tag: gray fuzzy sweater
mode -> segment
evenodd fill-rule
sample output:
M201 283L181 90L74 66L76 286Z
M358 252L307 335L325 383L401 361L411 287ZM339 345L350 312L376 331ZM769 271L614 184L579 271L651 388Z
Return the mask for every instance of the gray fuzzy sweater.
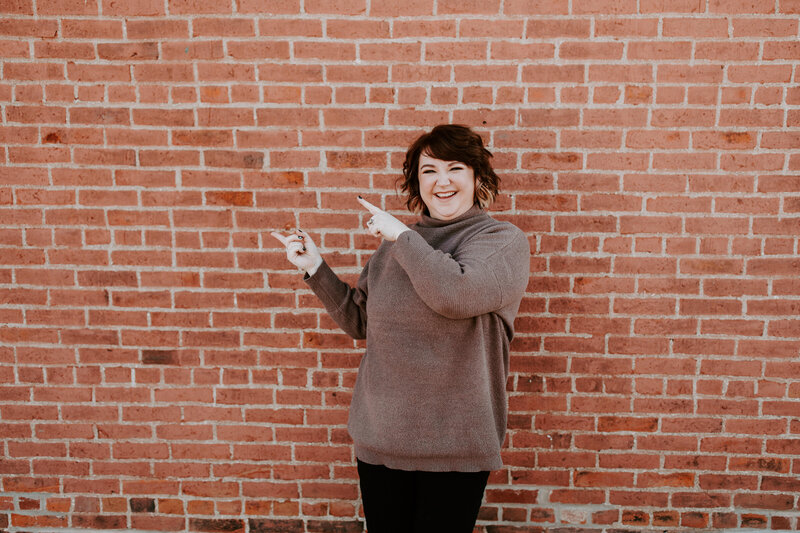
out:
M476 206L454 220L443 221L424 215L394 242L384 241L368 261L354 289L339 279L325 262L306 281L339 326L352 337L366 340L366 352L360 364L350 409L348 429L354 441L356 456L364 462L405 470L446 471L470 471L493 470L502 466L500 451L505 436L507 414L506 387L509 345L513 335L513 322L528 282L530 263L529 243L523 232L510 223L496 221Z

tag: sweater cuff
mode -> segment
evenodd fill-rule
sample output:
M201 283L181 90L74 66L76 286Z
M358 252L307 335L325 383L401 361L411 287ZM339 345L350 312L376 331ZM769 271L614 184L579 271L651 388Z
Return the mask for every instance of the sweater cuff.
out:
M324 259L313 276L305 272L303 276L303 281L316 293L321 286L325 286L325 284L333 279L338 279L336 275Z

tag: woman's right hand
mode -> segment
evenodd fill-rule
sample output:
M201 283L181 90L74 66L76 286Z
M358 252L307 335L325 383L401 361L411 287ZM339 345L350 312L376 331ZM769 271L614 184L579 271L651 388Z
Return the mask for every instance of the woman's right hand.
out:
M285 236L277 232L271 232L271 235L280 241L285 247L288 260L303 272L311 276L315 273L323 261L320 253L316 245L307 233L301 230L297 230L292 234Z

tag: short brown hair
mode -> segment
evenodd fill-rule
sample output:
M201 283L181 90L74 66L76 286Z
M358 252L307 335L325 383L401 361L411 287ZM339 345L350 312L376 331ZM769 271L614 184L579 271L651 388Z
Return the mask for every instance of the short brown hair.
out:
M436 125L430 132L418 137L407 151L403 169L403 177L398 179L400 190L407 194L406 205L410 212L418 213L425 209L425 205L420 195L418 173L420 157L423 153L440 160L461 162L472 168L476 181L474 202L486 209L494 200L499 190L499 178L493 170L490 162L491 152L485 148L481 137L466 126L455 124Z

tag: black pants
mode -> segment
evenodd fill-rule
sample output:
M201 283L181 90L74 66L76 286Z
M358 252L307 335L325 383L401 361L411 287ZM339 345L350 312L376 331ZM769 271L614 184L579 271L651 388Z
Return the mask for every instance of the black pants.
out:
M359 461L358 468L363 506L369 533L472 533L481 504L489 472L430 472L396 470Z

